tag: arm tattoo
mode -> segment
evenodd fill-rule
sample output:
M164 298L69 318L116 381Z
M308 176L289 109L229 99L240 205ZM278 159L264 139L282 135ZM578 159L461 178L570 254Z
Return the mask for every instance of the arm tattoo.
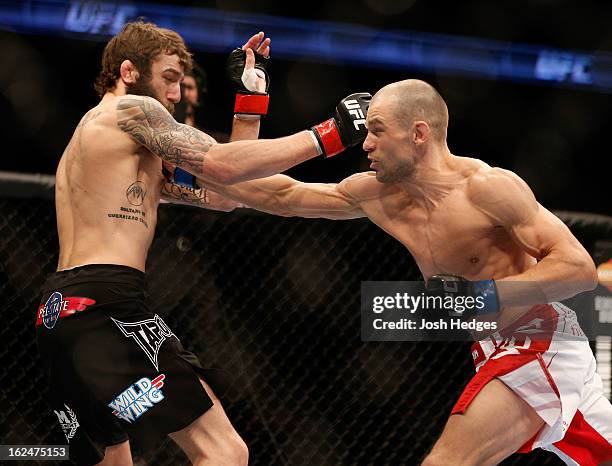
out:
M163 183L161 194L164 199L170 202L204 207L211 203L207 188L194 189L186 187L173 183Z
M120 129L127 133L154 154L171 163L184 168L193 173L202 173L205 153L209 150L213 142L212 138L200 131L187 125L177 123L167 110L155 99L148 97L137 98L133 97L127 97L119 100L117 107L117 123Z

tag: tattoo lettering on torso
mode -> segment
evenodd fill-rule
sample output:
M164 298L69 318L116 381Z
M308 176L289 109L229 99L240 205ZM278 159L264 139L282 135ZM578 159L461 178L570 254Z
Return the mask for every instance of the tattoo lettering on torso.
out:
M120 206L119 211L114 213L107 213L108 218L126 220L138 222L148 229L148 224L145 218L147 213L143 210L132 207ZM147 192L147 188L145 183L141 181L136 181L129 186L126 190L126 197L128 202L133 206L141 206L144 202Z
M138 222L148 229L148 224L145 218L147 213L141 210L123 206L121 206L118 213L107 213L108 218L126 220Z

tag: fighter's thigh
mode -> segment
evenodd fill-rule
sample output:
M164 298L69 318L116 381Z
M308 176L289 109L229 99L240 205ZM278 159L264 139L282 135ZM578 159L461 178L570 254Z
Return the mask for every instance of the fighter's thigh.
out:
M493 378L478 394L471 403L464 414L456 414L451 416L428 458L450 461L448 464L494 465L517 450L540 430L544 423L534 410L501 381ZM432 460L429 464L437 464Z
M200 379L201 383L214 404L211 408L182 430L169 434L172 439L180 446L194 464L203 458L217 460L214 464L246 464L248 460L248 453L247 446L231 424L219 400L209 386Z

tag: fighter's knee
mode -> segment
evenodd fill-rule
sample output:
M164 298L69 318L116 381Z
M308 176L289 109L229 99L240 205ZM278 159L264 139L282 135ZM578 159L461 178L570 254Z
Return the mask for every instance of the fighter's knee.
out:
M478 462L473 457L461 455L460 452L454 451L443 447L439 447L430 452L421 464L421 466L477 466Z
M232 451L231 455L236 466L248 466L249 453L247 445L241 437L237 436L237 438L233 442L231 447Z
M248 462L249 454L247 445L238 434L224 438L222 441L216 443L214 448L205 448L194 462L194 466L201 466L213 464L227 466L247 466Z
M223 450L224 450L223 455L225 456L225 460L228 465L235 466L247 466L249 453L247 445L240 436L237 434L226 440Z
M427 456L422 462L420 466L439 466L443 464L441 463L440 463L436 457L434 457L431 453L427 455Z
M432 452L428 455L427 456L421 464L421 466L445 466L450 464L447 459L440 455Z

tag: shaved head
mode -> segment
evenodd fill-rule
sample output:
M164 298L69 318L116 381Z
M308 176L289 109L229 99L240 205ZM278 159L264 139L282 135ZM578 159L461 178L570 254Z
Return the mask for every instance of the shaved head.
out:
M448 109L445 102L439 93L429 84L420 80L410 79L389 84L378 91L373 98L372 105L376 100L389 104L400 121L409 126L415 121L425 121L431 129L431 134L436 141L445 141L447 136L448 118Z

